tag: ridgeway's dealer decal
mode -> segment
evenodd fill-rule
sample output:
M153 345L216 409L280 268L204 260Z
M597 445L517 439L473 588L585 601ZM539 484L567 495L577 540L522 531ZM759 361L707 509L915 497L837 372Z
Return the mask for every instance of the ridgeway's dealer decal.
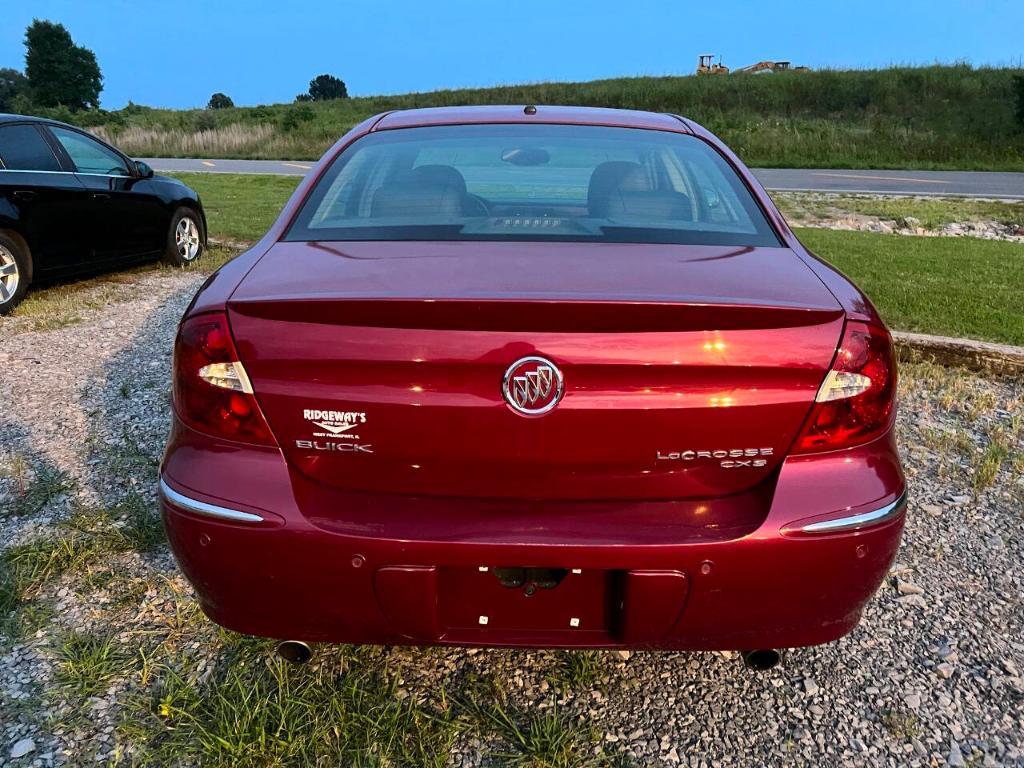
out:
M303 409L303 418L315 428L311 435L315 438L329 438L323 441L319 440L299 439L295 440L296 447L304 450L323 451L341 453L373 453L372 445L355 442L362 438L353 430L366 424L368 415L364 412L346 411L331 409ZM343 440L353 442L335 442Z
M315 427L319 427L321 431L314 431L313 435L319 437L337 437L347 439L358 439L359 435L350 432L356 427L366 423L367 417L365 412L312 409L303 409L303 418L312 423Z

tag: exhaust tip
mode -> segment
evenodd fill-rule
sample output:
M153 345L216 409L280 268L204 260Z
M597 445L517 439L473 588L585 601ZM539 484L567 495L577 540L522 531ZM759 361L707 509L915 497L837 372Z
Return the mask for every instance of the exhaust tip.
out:
M777 666L780 661L780 655L779 651L772 649L758 649L742 652L742 657L744 665L749 669L756 671L767 671Z
M290 640L280 642L276 648L277 654L283 659L291 664L300 665L307 663L312 658L312 650L308 644L301 641Z

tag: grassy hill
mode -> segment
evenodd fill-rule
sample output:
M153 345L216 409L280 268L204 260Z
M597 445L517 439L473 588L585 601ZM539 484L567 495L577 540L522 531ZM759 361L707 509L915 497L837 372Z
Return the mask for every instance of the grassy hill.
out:
M750 165L786 167L844 167L1024 170L1024 68L980 68L958 65L774 74L626 78L578 83L551 83L360 98L325 103L277 105L219 110L163 110L132 105L122 110L83 115L78 119L135 155L315 159L347 129L369 115L386 110L429 106L486 103L572 104L674 112L696 119L724 138Z

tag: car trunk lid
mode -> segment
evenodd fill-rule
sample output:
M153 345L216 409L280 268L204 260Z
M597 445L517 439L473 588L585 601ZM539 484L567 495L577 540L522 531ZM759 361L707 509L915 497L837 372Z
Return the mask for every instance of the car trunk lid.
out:
M778 465L805 418L842 334L843 315L839 304L795 254L783 248L565 243L470 243L364 242L356 243L279 243L255 266L229 302L229 316L238 349L266 418L293 468L315 482L355 491L488 498L537 499L700 499L742 492L767 479ZM502 379L514 361L534 356L550 361L564 376L564 397L547 415L528 417L515 412L502 395Z

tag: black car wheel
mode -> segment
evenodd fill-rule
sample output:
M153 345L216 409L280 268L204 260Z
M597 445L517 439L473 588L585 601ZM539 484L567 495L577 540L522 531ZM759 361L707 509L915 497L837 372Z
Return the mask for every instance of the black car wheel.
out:
M27 290L29 282L30 268L29 255L20 243L6 234L0 232L0 315L9 314L23 298Z
M185 266L194 262L201 256L205 239L205 235L201 218L194 210L187 208L179 208L172 217L165 260L169 263L178 266Z

